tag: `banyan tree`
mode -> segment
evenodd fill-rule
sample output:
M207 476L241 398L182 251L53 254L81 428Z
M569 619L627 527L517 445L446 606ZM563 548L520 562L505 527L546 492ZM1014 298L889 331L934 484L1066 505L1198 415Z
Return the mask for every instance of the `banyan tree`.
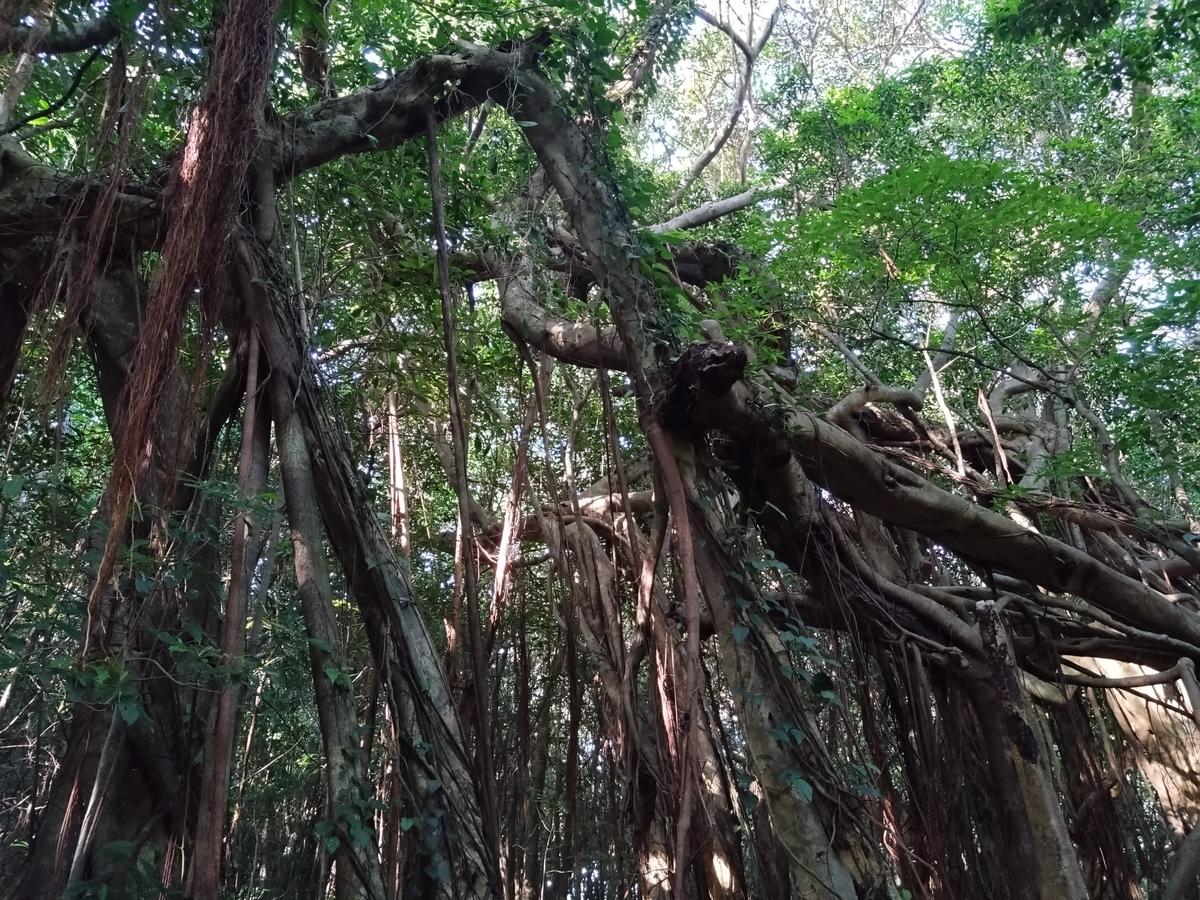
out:
M1200 178L1200 10L1192 0L1006 2L570 0L240 0L179 4L133 0L9 0L0 13L0 895L13 898L698 898L1176 900L1200 897L1200 526L1191 498L1200 486Z

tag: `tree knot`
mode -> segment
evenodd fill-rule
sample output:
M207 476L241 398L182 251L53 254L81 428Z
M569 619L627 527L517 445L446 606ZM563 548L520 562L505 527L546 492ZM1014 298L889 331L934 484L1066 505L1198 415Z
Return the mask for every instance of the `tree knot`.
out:
M696 404L703 399L719 397L727 392L743 376L748 359L745 350L737 344L726 340L691 344L672 365L667 389L661 410L661 418L668 427L678 430L686 430L694 426L691 413Z

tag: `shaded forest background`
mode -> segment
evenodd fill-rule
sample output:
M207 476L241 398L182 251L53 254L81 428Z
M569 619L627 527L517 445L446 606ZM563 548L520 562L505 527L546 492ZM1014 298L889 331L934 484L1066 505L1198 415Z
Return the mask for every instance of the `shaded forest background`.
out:
M19 898L799 898L1171 900L1200 897L1200 517L1199 275L1200 5L1193 0L751 0L731 5L649 0L225 0L210 4L4 0L0 23L0 896Z

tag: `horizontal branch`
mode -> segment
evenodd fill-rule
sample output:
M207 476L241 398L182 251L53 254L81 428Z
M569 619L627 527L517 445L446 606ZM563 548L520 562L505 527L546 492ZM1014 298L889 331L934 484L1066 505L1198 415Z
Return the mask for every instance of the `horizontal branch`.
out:
M706 376L691 383L711 387L706 396L690 396L686 407L694 424L724 431L743 441L751 439L786 445L811 479L839 499L890 524L915 531L967 559L1047 588L1083 597L1114 616L1147 631L1162 633L1192 646L1200 657L1200 618L1140 582L1113 569L1088 554L1051 537L1030 530L1008 518L943 489L914 472L888 460L844 430L799 407L768 385L751 384L742 379L746 354L730 352L731 344L692 345L676 367L702 368Z
M277 125L274 140L275 175L282 181L345 155L392 149L425 133L427 111L431 109L440 123L492 99L506 107L506 80L524 63L528 46L511 52L473 46L458 54L439 54L421 59L399 74L369 88L325 102Z
M41 26L17 26L4 29L0 36L0 53L27 53L57 55L76 52L105 44L115 39L120 33L119 23L109 15L94 20L67 24L57 24L49 28Z
M649 226L648 231L655 234L661 234L673 231L693 229L747 208L775 194L787 185L787 181L778 181L770 185L752 187L738 194L708 202L657 224ZM826 203L816 203L817 208L822 208Z

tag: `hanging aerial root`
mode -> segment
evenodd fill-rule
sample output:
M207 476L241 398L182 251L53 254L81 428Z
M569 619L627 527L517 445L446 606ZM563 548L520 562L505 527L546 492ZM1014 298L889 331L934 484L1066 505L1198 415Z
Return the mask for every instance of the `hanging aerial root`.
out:
M115 558L139 474L150 454L155 422L161 412L162 387L177 364L188 300L199 294L207 317L217 313L208 274L223 271L228 254L227 238L234 220L245 174L256 144L265 87L271 60L272 30L277 0L231 0L216 36L210 92L192 114L188 135L173 172L167 194L175 213L167 231L161 261L132 363L124 404L124 420L108 490L110 532L89 606L94 609L115 567Z
M97 129L95 145L104 150L116 130L116 140L107 161L109 176L99 191L81 190L63 216L55 241L57 247L69 248L66 274L60 282L56 266L49 266L36 290L33 308L35 313L48 307L65 287L65 308L50 344L50 349L39 390L41 402L49 403L60 388L78 324L93 296L97 281L114 253L114 227L120 218L126 156L133 145L152 68L145 67L130 88L126 88L122 54L110 70L105 108ZM19 168L33 170L36 165L31 158L25 158L22 151ZM82 239L72 248L80 222L84 222Z
M446 355L456 491L458 502L460 530L465 542L471 533L466 427L459 401L460 391L457 363L453 290L450 279L444 218L444 205L437 140L437 124L433 111L428 110L427 117L428 176L432 200L439 286L442 304L443 337ZM499 892L500 885L497 804L486 700L487 670L478 604L478 586L474 560L467 559L464 565L469 635L472 654L472 682L477 730L477 756L483 832L488 852L488 879L494 891Z

